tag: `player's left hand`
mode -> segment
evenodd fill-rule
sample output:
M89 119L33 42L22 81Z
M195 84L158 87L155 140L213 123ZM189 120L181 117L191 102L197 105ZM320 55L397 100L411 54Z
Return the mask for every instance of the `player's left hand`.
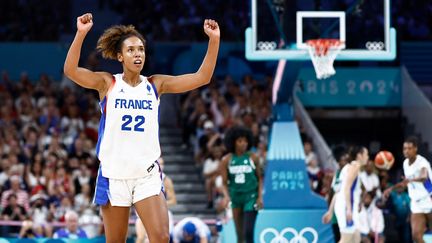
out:
M256 210L259 210L263 208L263 201L262 197L258 197L256 200Z
M215 20L209 19L205 19L203 29L204 27L204 32L205 32L207 36L209 36L210 39L215 39L213 38L219 39L220 37L220 30L218 24Z

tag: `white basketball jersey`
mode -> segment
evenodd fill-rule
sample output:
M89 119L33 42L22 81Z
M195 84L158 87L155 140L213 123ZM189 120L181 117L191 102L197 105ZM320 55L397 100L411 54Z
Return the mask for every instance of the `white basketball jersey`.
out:
M361 189L361 181L358 175L354 180L351 186L350 191L350 197L352 208L353 210L358 208L358 205L360 201ZM340 189L336 196L337 196L336 200L339 200L346 204L345 192L345 188L348 186L347 183L348 170L353 165L349 164L345 166L341 169L340 176Z
M159 130L158 120L159 102L158 94L154 85L148 81L146 77L140 75L141 83L134 87L132 87L123 80L123 74L115 74L113 83L104 99L100 103L102 115L100 121L98 143L96 149L97 155L101 163L102 175L105 177L115 179L130 179L139 178L145 176L150 165L160 157Z
M412 182L408 183L408 193L412 201L413 200L420 200L431 196L432 190L432 186L431 182L432 178L432 172L430 163L426 159L420 155L417 155L416 160L410 166L408 158L403 163L404 174L407 179L419 178L422 169L426 167L428 174L428 179L424 182Z

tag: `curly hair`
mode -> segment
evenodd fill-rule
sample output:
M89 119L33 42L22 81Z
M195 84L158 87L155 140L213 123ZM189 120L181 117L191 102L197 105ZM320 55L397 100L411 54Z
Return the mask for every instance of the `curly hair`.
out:
M243 137L247 139L248 145L247 150L248 150L252 147L253 143L253 135L251 130L245 127L241 126L234 126L227 131L225 135L224 141L226 148L228 152L233 153L235 152L235 144L237 139Z
M126 39L133 36L138 37L143 43L145 47L146 43L144 37L137 31L133 25L127 25L129 26L121 25L115 25L105 30L103 34L100 37L97 42L97 50L102 53L102 57L106 59L110 59L117 60L117 54L121 52L122 43Z

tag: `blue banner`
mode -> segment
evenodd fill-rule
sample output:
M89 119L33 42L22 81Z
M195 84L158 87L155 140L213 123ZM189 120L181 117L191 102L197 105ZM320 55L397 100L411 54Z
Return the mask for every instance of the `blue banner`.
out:
M336 68L337 74L327 79L321 80L316 79L314 68L305 68L301 70L297 79L298 81L294 92L302 102L304 106L329 107L399 107L401 104L401 81L399 68Z
M267 156L267 165L265 169L264 184L264 192L263 197L265 209L291 209L295 208L302 209L327 209L327 204L323 197L317 195L311 190L304 157L304 151L298 128L296 122L274 122L272 128L269 150Z
M311 190L304 159L300 160L269 160L265 171L264 184L265 191L263 196L265 209L318 209L316 208L327 209L327 204L323 197L317 195Z

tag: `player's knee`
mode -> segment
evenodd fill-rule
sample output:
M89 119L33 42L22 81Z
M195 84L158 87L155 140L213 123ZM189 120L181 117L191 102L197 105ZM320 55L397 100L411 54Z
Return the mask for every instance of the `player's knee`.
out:
M154 233L153 235L149 235L150 242L155 242L168 243L170 239L170 236L168 231L163 230L159 230L159 231Z

